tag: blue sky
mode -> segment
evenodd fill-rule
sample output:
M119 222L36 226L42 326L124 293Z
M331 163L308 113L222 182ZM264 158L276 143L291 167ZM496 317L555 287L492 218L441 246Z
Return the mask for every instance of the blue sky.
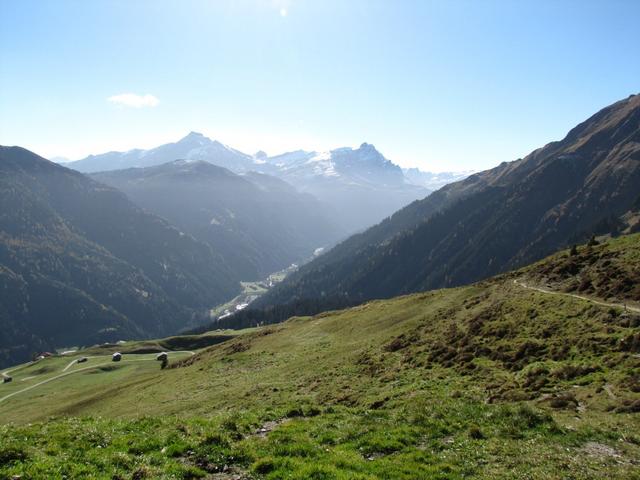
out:
M0 144L25 146L46 157L63 156L73 159L109 150L148 147L176 140L194 129L251 154L261 148L272 154L299 148L324 149L370 142L395 163L434 171L481 169L514 159L566 134L571 127L606 105L640 91L640 63L638 25L640 2L635 0L442 1L278 0L119 0L0 1Z

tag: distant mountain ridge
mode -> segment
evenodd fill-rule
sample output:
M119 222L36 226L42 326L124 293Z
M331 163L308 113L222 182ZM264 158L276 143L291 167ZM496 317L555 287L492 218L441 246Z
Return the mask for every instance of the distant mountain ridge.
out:
M177 160L196 161L205 161L228 169L235 173L244 174L253 171L281 178L303 193L309 193L330 207L333 215L340 228L349 232L354 232L370 226L415 200L425 197L431 190L420 174L430 178L428 173L412 169L408 173L386 158L372 145L364 143L358 148L344 147L325 152L299 150L271 157L261 151L251 156L206 137L200 133L192 132L181 140L148 150L133 149L127 152L108 152L65 164L69 167L85 173L94 173L138 167L156 166ZM445 179L431 183L440 186Z
M327 152L309 152L300 150L264 159L267 165L277 169L277 175L300 189L313 195L334 208L343 226L353 232L371 225L413 201L427 195L430 191L407 181L401 168L386 158L372 145L365 143L355 150L348 147L335 149Z
M384 298L406 293L469 283L535 261L572 242L583 240L590 235L630 231L639 228L627 222L640 203L640 96L633 95L602 110L570 131L562 141L553 142L521 159L473 175L462 181L445 186L424 199L413 203L382 222L359 235L355 235L305 266L260 300L255 306L284 305L314 299L324 299L335 304L351 304L374 298Z
M436 173L423 171L417 168L404 168L403 172L407 181L416 185L421 186L431 191L435 191L448 184L458 182L475 173L476 172L472 170L457 172L442 172Z
M169 143L147 150L135 149L124 152L109 152L102 154L88 156L84 159L63 164L67 167L85 173L92 173L101 171L116 170L137 167L144 167L155 166L179 159L190 160L205 160L236 172L249 171L254 164L252 157L196 132L190 132L187 136L174 143Z
M265 158L266 162L279 168L285 178L296 180L312 177L338 178L345 182L356 183L363 185L369 184L394 185L401 186L406 183L402 169L387 159L371 145L364 142L359 148L355 149L344 147L325 152L315 152L297 151L276 156Z
M27 360L34 352L58 347L176 333L180 329L197 325L199 312L231 298L240 291L239 279L220 256L207 245L180 231L159 217L145 212L128 200L121 192L47 160L19 147L0 147L0 329L0 365Z
M259 280L272 273L309 258L317 248L329 246L346 234L332 220L328 207L309 195L300 193L285 181L275 177L254 172L238 175L225 168L201 160L195 161L180 160L156 166L94 173L91 178L121 190L138 205L164 218L212 247L241 280Z

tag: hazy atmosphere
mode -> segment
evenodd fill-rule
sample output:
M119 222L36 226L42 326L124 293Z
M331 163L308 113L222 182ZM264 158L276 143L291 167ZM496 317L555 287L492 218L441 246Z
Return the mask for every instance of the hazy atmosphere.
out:
M640 0L0 0L0 480L551 480L640 479Z

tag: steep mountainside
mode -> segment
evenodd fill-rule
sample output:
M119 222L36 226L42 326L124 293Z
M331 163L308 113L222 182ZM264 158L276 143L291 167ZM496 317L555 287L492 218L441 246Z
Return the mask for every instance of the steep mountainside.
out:
M327 208L310 195L297 192L292 186L277 178L253 172L240 176L224 168L202 161L191 162L181 160L157 166L105 172L93 174L94 179L123 191L137 204L163 217L197 238L210 244L225 260L228 266L243 280L256 280L310 257L317 248L327 246L346 233L334 225Z
M393 479L531 478L636 479L640 454L640 315L617 305L601 305L608 297L577 298L557 292L540 292L522 285L545 283L547 271L559 271L576 255L566 250L535 265L472 285L370 302L351 309L295 318L281 324L244 331L193 356L170 353L170 368L161 370L148 356L132 354L149 345L124 344L125 356L117 365L108 360L113 347L95 349L70 357L53 358L13 369L14 382L0 386L0 425L1 475L44 476L50 471L122 478ZM591 274L606 260L624 284L640 266L640 235L632 235L592 247L580 246L577 250L582 273ZM93 355L88 363L70 367L68 375L27 391L24 383L51 379L80 355ZM640 297L635 293L631 305L640 308ZM202 337L183 338L191 342Z
M89 344L93 342L171 333L193 325L195 312L228 299L239 291L238 280L212 248L179 231L160 218L144 212L128 200L121 192L91 180L83 175L48 161L20 147L0 147L0 346L0 364L27 358L35 351L68 345Z
M629 213L638 207L640 192L640 96L635 95L607 107L576 127L561 141L551 143L522 159L471 176L465 180L447 186L398 212L389 219L361 234L353 237L304 267L260 300L262 305L284 304L312 298L339 298L345 303L355 303L372 298L382 298L410 292L468 283L541 258L555 250L591 235L625 230L624 221L638 216Z

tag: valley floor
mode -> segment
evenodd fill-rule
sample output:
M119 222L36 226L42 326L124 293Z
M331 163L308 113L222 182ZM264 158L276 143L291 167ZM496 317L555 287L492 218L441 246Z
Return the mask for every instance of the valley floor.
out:
M286 278L286 276L296 270L298 266L293 263L291 266L271 274L264 280L252 282L241 282L242 292L231 300L223 304L217 306L209 310L209 317L213 320L226 318L239 311L242 310L258 298L266 293L272 287Z

